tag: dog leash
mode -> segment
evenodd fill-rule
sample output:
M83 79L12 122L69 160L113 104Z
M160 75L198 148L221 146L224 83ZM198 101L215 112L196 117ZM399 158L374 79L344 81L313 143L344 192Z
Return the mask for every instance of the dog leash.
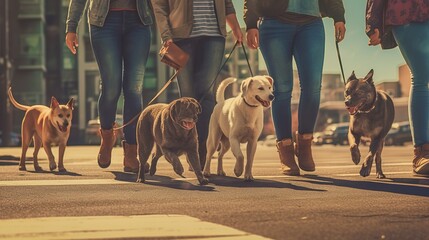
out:
M336 49L339 62L342 75L343 79L344 85L346 85L346 82L344 73L342 61L339 48L338 40L335 41L336 45Z
M219 69L215 77L212 81L210 85L206 91L205 91L203 96L199 99L200 104L202 101L207 95L211 90L215 83L220 73L230 58L231 58L232 54L236 48L239 43L240 42L236 41L230 52L225 60ZM246 59L249 70L252 77L254 76L250 64L247 53L244 46L243 42L241 42L241 46Z
M200 98L199 102L201 102L207 95L209 91L210 91L214 84L221 71L224 67L230 58L231 58L232 54L237 46L238 45L238 41L236 41L236 42L228 55L228 56L218 71L215 78L214 78L209 87L205 92L205 94ZM177 76L179 72L180 69L176 69L175 72L159 91L157 93L149 102L148 105L152 104L153 101L166 89ZM137 119L140 115L143 110L140 113L133 117L133 118L123 125L119 127L113 128L114 131L119 130L129 125ZM247 53L244 47L244 43L241 43L242 47L248 66L250 73L252 77L254 76L250 64Z

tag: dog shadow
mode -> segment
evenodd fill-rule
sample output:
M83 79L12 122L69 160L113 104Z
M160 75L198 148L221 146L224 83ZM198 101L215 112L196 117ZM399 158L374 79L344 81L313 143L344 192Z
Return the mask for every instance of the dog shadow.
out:
M233 177L229 176L224 176L212 175L209 179L209 184L213 184L217 186L229 187L244 188L288 188L293 190L308 191L325 192L326 190L321 189L317 189L299 186L293 184L288 182L283 182L270 180L256 179L252 181L246 181L242 178Z
M417 184L429 186L429 178L422 177L422 178L417 177L415 178L392 178L378 179L373 181L353 180L340 179L328 177L324 177L316 175L305 175L302 177L306 179L298 179L293 181L306 182L319 185L333 185L341 187L345 187L372 191L393 193L418 196L429 197L428 187L422 186L414 186L409 184Z
M115 180L119 181L130 182L138 184L143 184L155 186L166 187L180 190L203 191L215 191L215 188L211 186L207 186L195 185L189 182L180 180L176 180L170 177L157 175L151 176L148 174L145 175L146 179L145 178L145 183L136 183L137 174L132 173L128 173L116 171L110 171L115 176Z
M31 170L27 170L24 172L39 174L51 174L59 176L74 176L76 177L81 176L83 175L75 172L68 171L64 172L60 172L56 170L54 171L53 171L42 169L41 171Z

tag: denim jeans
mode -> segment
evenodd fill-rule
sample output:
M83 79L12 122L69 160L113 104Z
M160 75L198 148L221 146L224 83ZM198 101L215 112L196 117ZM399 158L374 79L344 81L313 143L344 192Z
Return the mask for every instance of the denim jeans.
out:
M102 129L111 129L115 119L118 100L122 91L124 96L123 121L126 123L142 111L143 77L144 79L145 68L150 49L151 33L150 26L143 25L136 11L110 11L107 16L104 27L98 27L90 24L90 37L93 50L99 69L101 77L100 86L101 90L98 103L99 116ZM136 121L124 128L124 136L127 143L132 144L136 144Z
M414 146L420 146L426 143L429 143L429 65L429 50L428 46L429 42L429 21L421 23L411 23L406 25L393 27L393 33L396 41L403 56L411 71L412 75L411 86L409 100L409 116L413 142Z
M209 89L210 85L215 78L218 71L221 66L225 48L225 38L221 36L217 37L206 36L198 37L179 40L174 42L182 49L190 55L187 65L181 70L178 76L178 81L180 96L185 97L192 97L196 99L200 102L202 108L202 112L199 117L197 124L197 128L199 143L199 149L200 161L204 164L206 155L206 142L208 135L208 128L211 114L212 114L215 103L213 89ZM200 100L204 95L204 99Z
M322 74L324 58L325 38L324 26L322 20L318 19L307 24L301 25L284 23L274 19L264 19L261 23L259 28L260 32L260 49L268 69L268 73L274 80L274 92L275 98L272 104L272 115L275 129L278 141L280 140L292 137L292 127L291 104L293 85L293 76L292 59L294 57L297 67L301 89L298 112L298 131L300 134L313 133L320 103L320 95Z

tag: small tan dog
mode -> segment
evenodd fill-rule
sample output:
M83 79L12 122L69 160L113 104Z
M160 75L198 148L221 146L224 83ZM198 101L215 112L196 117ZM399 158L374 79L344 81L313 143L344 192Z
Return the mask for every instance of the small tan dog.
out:
M241 94L233 98L224 99L224 92L227 86L237 80L234 78L228 78L221 82L216 94L216 99L217 103L211 116L209 127L209 133L207 143L207 156L203 174L206 178L210 176L210 170L211 158L220 143L221 147L218 157L218 164L217 175L225 175L223 168L222 159L224 155L230 148L236 159L234 173L238 178L243 173L244 161L244 157L240 147L240 143L247 143L247 160L244 177L245 181L253 181L252 169L253 161L257 146L257 141L263 129L263 109L270 106L271 102L274 98L273 91L273 79L268 76L255 76L243 80L241 84Z
M137 178L137 182L144 182L145 178L144 174L147 161L155 143L157 151L152 155L152 159L150 169L150 174L154 175L156 171L157 161L163 154L167 161L172 165L175 172L181 176L184 170L179 158L180 155L185 154L188 162L192 168L200 184L204 185L208 184L208 180L202 175L198 151L198 140L196 126L198 115L201 111L201 106L194 98L182 97L167 104L161 103L150 105L143 111L139 117L136 128L138 150L140 165L140 170Z
M19 165L19 170L25 171L26 167L25 163L26 159L26 153L32 138L34 142L34 151L33 155L34 161L34 167L35 171L43 171L43 169L39 166L37 157L40 147L43 147L49 159L49 167L52 172L57 166L50 145L55 144L59 146L58 165L59 172L66 172L63 161L66 145L70 134L70 130L72 121L73 99L70 99L66 105L60 105L54 96L51 99L51 103L50 107L40 105L28 106L18 103L13 97L11 88L9 88L8 93L11 103L17 108L21 110L26 111L23 119L21 128L22 144L22 152Z

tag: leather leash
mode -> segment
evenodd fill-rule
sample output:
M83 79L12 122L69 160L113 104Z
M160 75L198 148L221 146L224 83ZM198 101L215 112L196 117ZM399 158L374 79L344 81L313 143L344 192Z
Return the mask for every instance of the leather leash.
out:
M342 61L339 48L339 44L337 43L339 43L336 39L335 44L336 42L336 49L339 62L342 75L344 85L346 85L346 83L343 67Z

